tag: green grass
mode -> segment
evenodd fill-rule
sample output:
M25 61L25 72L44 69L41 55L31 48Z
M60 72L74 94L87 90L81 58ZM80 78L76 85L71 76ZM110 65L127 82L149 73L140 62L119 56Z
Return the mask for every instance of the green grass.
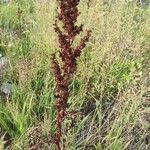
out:
M130 150L134 149L139 150L148 150L149 145L147 141L150 127L147 119L150 112L148 101L148 96L144 96L148 91L149 62L150 56L149 48L150 38L149 34L150 30L150 10L148 6L142 5L138 5L133 1L126 3L122 0L115 3L111 2L104 4L102 0L91 1L89 9L86 0L82 0L79 5L79 9L81 13L78 19L78 23L84 23L84 30L88 29L92 29L92 36L78 61L78 68L76 74L70 87L71 93L69 99L69 106L68 111L78 111L78 113L70 117L75 119L66 118L63 125L63 131L67 150ZM0 98L0 149L3 149L4 145L13 150L29 149L29 144L32 140L39 145L39 149L55 149L55 145L49 141L50 137L49 133L54 136L55 130L55 91L55 83L50 60L51 54L58 51L57 35L54 31L53 26L57 12L57 4L55 0L45 1L15 0L9 4L0 4L0 53L5 50L5 54L9 60L10 65L0 82L11 81L14 86L14 91L12 96L7 102L5 98ZM83 35L81 34L76 40L76 44ZM22 12L18 18L18 7ZM70 124L74 121L74 127Z

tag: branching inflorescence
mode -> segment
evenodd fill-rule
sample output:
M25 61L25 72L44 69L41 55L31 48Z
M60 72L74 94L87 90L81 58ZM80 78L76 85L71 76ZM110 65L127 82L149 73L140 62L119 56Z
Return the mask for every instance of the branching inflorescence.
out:
M72 77L72 76L75 72L77 67L77 59L81 54L82 50L86 45L86 41L87 43L91 34L91 31L87 31L86 35L82 38L79 44L79 45L74 48L72 45L75 38L82 30L83 26L84 25L76 26L77 18L79 16L78 7L77 7L80 1L81 0L58 0L58 2L60 10L57 18L54 25L55 32L57 33L60 51L59 52L59 56L61 60L60 64L56 59L56 54L52 54L52 66L56 82L56 107L57 111L56 122L57 126L56 127L56 139L55 141L57 146L59 150L61 149L62 128L62 124L65 117L66 116L67 102L69 95L69 87ZM63 24L62 30L58 25L58 21L61 21Z

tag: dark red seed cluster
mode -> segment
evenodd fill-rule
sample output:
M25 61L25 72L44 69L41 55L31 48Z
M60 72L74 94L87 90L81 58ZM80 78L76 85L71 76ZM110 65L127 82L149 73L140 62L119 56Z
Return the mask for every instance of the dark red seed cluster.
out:
M56 83L56 106L57 112L56 121L57 125L56 142L58 149L61 149L62 128L62 124L65 117L66 116L67 102L69 95L69 87L72 77L76 70L77 64L77 59L81 54L82 50L86 45L86 41L87 43L91 34L91 31L87 31L87 33L81 40L78 46L74 48L72 44L75 38L82 30L83 25L78 26L76 25L77 19L78 15L79 17L78 7L77 7L80 1L81 0L58 0L59 8L60 9L56 20L54 26L55 32L57 33L60 51L59 52L59 56L61 60L61 66L56 59L55 54L52 55L52 66L55 77ZM63 24L62 30L58 25L58 21L61 21Z
M77 7L79 3L80 0L58 0L59 4L60 12L58 16L58 19L63 22L63 27L64 29L67 33L68 38L72 40L73 40L73 39L82 29L82 25L78 27L78 26L74 24L77 22L77 18L79 15L78 9Z

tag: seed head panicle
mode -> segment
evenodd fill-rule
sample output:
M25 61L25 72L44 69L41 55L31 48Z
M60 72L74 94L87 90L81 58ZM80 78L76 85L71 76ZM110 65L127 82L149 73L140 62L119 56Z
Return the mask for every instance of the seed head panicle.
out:
M86 42L88 42L89 38L91 35L91 31L87 31L86 35L82 38L78 46L77 45L75 49L72 45L75 38L83 29L83 25L78 26L76 25L77 19L80 13L78 11L78 7L80 0L58 0L59 10L58 15L54 24L54 29L57 34L60 51L59 52L59 56L61 60L61 65L56 59L55 54L52 55L52 67L54 74L56 82L56 107L57 111L56 122L56 144L59 150L61 149L62 137L63 133L62 132L62 124L64 119L66 115L67 103L69 96L69 87L72 77L72 76L75 72L77 67L77 59L81 54L82 50L86 47ZM63 24L62 29L57 25L60 20ZM63 145L63 150L64 148L64 143Z

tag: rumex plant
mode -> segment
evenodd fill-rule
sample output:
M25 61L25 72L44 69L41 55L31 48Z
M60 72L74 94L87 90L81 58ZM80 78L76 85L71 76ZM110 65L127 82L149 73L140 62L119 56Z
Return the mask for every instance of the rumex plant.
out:
M77 7L80 1L81 0L58 0L59 11L54 26L55 32L57 33L59 46L60 49L59 54L60 62L57 61L56 57L56 53L52 55L52 67L54 74L56 82L56 108L57 112L56 117L56 135L55 142L59 150L63 147L64 150L64 143L61 147L62 139L62 124L67 114L66 110L68 106L67 103L69 96L70 91L69 90L69 86L71 82L74 73L75 73L77 66L77 58L80 56L83 49L86 45L86 41L87 43L92 32L90 30L86 32L86 35L82 38L81 39L79 44L75 47L73 47L73 43L75 39L76 36L82 31L83 31L83 25L77 26L76 24L78 16L79 16L78 7ZM59 20L63 25L61 29L58 25Z

